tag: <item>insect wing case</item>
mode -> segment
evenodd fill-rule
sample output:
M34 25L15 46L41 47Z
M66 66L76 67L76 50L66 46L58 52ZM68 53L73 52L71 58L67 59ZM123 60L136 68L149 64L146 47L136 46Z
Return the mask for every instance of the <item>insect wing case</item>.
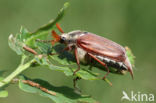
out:
M116 43L103 37L93 34L89 33L87 34L86 34L77 39L78 46L79 46L88 52L93 53L93 54L102 56L107 57L113 59L117 61L124 61L125 59L125 49L123 47Z
M80 36L77 40L77 45L81 48L89 53L92 53L93 55L97 55L99 56L108 58L117 62L121 62L125 64L129 72L131 73L133 79L133 74L132 67L130 63L126 54L125 48L124 48L118 44L110 40L100 36L90 33L86 33L85 35Z

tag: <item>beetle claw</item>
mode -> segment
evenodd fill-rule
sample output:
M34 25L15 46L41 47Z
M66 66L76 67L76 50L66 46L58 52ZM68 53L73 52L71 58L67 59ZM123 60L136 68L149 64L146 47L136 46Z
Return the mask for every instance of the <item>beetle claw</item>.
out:
M73 79L73 81L74 91L79 94L81 94L81 90L77 87L76 82L82 78L79 77L77 77Z

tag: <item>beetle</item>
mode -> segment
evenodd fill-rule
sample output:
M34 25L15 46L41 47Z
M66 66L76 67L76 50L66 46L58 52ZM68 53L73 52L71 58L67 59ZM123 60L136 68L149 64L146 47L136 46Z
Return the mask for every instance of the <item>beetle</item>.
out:
M125 48L115 42L101 36L96 35L96 34L85 31L78 30L72 31L68 33L64 33L64 32L60 26L59 24L56 24L57 29L63 34L59 35L53 30L52 31L52 35L54 39L51 42L53 46L56 42L59 42L64 44L68 47L64 48L64 50L70 50L74 51L75 56L78 67L74 72L73 75L75 75L80 69L80 61L82 62L86 62L86 57L89 57L95 60L100 63L100 64L106 68L107 72L102 79L105 79L108 74L109 74L109 70L108 66L116 68L116 69L121 72L124 71L129 71L133 80L133 71L132 66L126 54L126 52Z

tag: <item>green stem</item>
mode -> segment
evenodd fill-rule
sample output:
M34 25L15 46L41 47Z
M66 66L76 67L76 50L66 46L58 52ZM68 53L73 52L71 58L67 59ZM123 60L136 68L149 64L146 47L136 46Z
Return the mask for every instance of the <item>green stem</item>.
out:
M21 73L21 72L25 70L29 67L31 66L31 65L34 61L34 59L24 64L23 63L23 62L26 57L24 56L23 55L21 63L15 71L11 73L11 74L0 82L0 87L2 87L7 84L15 77Z

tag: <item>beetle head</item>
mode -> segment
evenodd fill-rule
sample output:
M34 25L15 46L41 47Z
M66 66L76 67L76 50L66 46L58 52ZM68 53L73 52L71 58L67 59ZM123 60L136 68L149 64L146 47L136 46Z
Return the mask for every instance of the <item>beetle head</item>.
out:
M63 33L60 35L59 35L54 31L52 31L52 35L54 39L53 41L52 39L52 45L53 45L57 42L63 43L68 45L68 44L72 45L70 44L75 44L78 37L82 36L83 34L84 36L84 32L83 32L79 30L75 30L77 31L73 31L68 33Z
M56 28L57 26L58 30L63 34L59 35L53 30L52 33L52 37L55 39L51 41L53 42L51 42L53 46L56 42L58 42L63 43L68 45L68 44L72 45L70 44L75 44L78 37L83 35L89 32L85 32L78 30L73 31L68 33L64 33L64 32L58 23L56 23Z

